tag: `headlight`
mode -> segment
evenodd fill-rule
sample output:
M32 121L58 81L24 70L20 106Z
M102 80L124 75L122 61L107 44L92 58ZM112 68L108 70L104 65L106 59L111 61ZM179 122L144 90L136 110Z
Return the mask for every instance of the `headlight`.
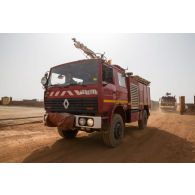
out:
M84 118L79 118L79 125L84 126L86 125L86 119Z
M42 85L45 86L47 82L47 78L45 77L44 76L41 80Z
M91 127L94 125L94 120L92 119L88 119L87 121L87 125Z

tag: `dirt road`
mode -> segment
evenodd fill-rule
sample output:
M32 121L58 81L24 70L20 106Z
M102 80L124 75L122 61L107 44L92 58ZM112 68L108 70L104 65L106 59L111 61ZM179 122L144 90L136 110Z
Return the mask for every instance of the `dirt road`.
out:
M44 127L42 123L19 125L4 127L0 127L0 162L195 162L195 115L180 115L176 113L164 113L152 112L147 129L142 131L138 130L137 124L131 124L131 126L126 128L124 141L119 147L112 149L105 146L102 141L99 133L88 134L83 132L79 133L76 139L72 140L64 140L60 138L55 128Z

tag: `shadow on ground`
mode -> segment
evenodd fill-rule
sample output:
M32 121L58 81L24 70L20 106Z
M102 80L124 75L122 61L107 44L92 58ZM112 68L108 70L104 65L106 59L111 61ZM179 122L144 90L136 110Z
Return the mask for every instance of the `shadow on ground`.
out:
M80 136L73 140L65 140L61 139L57 140L54 144L49 147L45 147L34 151L28 156L24 160L23 162L71 162L75 163L90 162L133 162L195 162L195 155L192 143L189 142L177 136L160 129L152 127L149 127L145 130L138 130L138 128L134 126L126 128L125 137L121 145L116 148L109 148L104 145L101 138L101 134L97 133L87 134Z

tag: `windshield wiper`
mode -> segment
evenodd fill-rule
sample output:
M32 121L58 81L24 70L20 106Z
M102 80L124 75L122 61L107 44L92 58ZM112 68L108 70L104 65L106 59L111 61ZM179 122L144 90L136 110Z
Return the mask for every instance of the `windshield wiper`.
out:
M48 85L48 87L69 87L71 85L67 85L57 84L51 84L53 85Z
M51 84L47 86L50 86L48 87L55 86L59 86L59 87L63 85L57 84Z
M80 83L70 83L68 84L63 85L61 84L54 84L48 86L50 87L54 87L52 86L61 87L66 87L79 85L82 86L88 86L86 84Z
M87 85L82 83L78 83L78 85L84 86L88 86Z
M73 86L77 85L84 86L88 86L86 84L80 83L71 83L67 85L69 86Z

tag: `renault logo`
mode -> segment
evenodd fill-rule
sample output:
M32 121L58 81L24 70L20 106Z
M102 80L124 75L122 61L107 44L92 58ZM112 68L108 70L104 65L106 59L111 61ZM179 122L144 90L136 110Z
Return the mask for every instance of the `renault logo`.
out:
M69 103L67 99L65 99L63 103L64 108L67 109L68 109L69 105Z

